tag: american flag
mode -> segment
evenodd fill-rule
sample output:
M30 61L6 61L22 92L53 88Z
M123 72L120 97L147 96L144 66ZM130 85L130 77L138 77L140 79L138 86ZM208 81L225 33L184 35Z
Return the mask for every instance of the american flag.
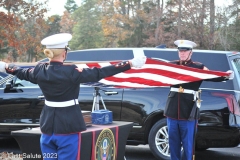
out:
M205 70L178 65L169 63L162 61L147 58L146 64L141 68L133 68L127 71L103 79L98 82L84 83L84 85L88 85L98 87L105 87L128 88L141 88L154 87L169 86L179 84L192 82L202 80L215 78L225 76L229 76L229 73L217 71L209 70ZM117 63L115 62L110 62L106 63L92 63L80 64L76 66L83 68L102 67L109 65Z

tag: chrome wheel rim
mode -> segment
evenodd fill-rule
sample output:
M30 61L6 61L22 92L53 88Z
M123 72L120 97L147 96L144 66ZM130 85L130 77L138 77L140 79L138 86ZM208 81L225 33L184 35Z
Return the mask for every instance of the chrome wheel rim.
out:
M156 147L160 153L164 155L165 156L170 157L169 143L167 126L163 126L165 127L160 128L156 134L155 139L155 143Z

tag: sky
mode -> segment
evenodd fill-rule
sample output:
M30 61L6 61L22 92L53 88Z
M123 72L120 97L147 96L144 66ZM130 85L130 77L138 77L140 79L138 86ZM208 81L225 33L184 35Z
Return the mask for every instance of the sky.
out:
M66 4L67 0L49 0L48 4L48 8L50 9L48 13L49 16L56 14L61 15L63 15L64 9L65 11L64 5ZM232 1L230 0L215 0L215 5L217 6L221 6L226 5ZM76 3L79 7L81 3L81 0L75 0ZM43 0L36 0L39 1L45 1Z
M47 6L50 10L48 11L48 15L51 15L49 16L57 14L59 15L63 15L64 9L65 11L64 5L66 4L67 0L47 0L49 1ZM79 7L81 3L81 0L75 0L76 3ZM40 2L42 1L46 1L44 0L35 0Z
M59 15L63 15L64 9L65 11L64 5L66 4L67 0L48 0L47 6L49 9L48 14L47 12L47 16L55 15L55 14ZM230 2L231 3L232 0L215 0L215 5L218 6L225 6L223 5L227 6ZM75 0L76 3L79 7L81 3L81 0ZM45 0L37 0L35 1L42 2L47 1ZM1 7L0 10L1 12Z

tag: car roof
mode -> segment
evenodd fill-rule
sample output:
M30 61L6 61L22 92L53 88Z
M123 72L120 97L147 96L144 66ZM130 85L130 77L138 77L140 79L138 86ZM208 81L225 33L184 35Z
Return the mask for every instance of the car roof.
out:
M36 66L38 62L15 62L14 64L23 68L26 67L32 67Z
M92 49L76 50L69 52L67 58L65 62L81 62L86 63L95 62L112 61L127 60L139 55L139 53L146 51L161 51L158 53L167 52L177 52L177 48L96 48ZM230 51L224 51L210 50L206 50L194 49L193 52L203 53L210 54L208 53L219 54L224 54L228 56L239 54L240 56L240 52ZM37 62L48 62L49 60L50 59L46 58L39 61ZM105 60L104 59L104 58L110 58Z

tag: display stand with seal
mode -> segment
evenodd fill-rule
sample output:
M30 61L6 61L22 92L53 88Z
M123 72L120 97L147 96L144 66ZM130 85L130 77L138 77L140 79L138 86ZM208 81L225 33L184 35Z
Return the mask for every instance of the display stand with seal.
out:
M102 97L99 91L100 90L102 90L98 87L94 87L95 90L93 94L94 99L93 97L92 114L91 112L92 122L94 124L100 125L104 125L111 124L113 120L113 118L112 111L107 110L106 106ZM100 99L102 103L104 109L100 109L100 102L99 104ZM126 160L126 158L124 155L124 160Z

